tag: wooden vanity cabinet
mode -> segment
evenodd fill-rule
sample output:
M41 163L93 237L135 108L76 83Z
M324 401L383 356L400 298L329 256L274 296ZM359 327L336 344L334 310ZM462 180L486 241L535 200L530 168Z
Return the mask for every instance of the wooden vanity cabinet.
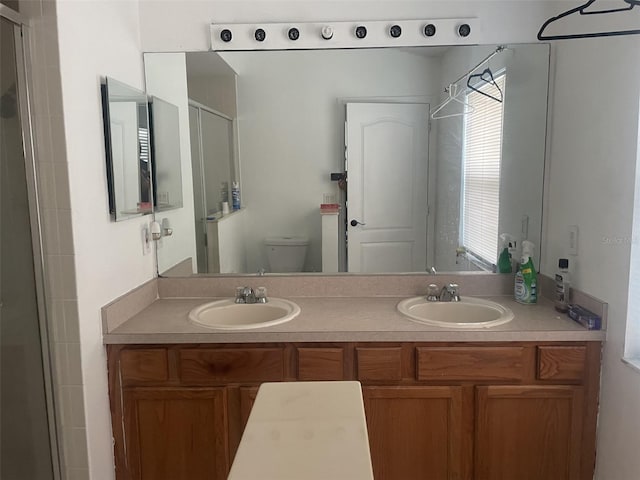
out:
M580 480L580 462L582 439L583 407L583 388L576 386L510 386L477 386L476 399L475 466L476 478L517 480L562 479Z
M160 480L214 478L225 478L229 468L229 460L227 435L226 388L153 388L126 388L123 393L124 429L126 433L128 469L132 478L148 480Z
M264 381L308 381L357 380L361 381L375 480L516 480L591 480L595 463L595 435L600 367L600 342L510 342L506 343L397 343L267 344L108 346L110 393L117 479L225 480L260 385Z
M464 439L471 432L464 428L469 419L463 403L463 387L457 386L363 386L363 397L366 414L373 468L376 479L454 479L469 478L468 465L470 459L464 457L464 453L469 451L470 439Z

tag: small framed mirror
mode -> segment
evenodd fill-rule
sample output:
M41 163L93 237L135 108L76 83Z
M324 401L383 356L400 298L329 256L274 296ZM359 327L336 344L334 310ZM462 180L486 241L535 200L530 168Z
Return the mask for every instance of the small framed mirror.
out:
M101 86L102 96L109 206L109 210L113 220L120 221L152 213L153 209L153 196L148 101L144 92L107 77Z
M151 96L149 107L151 129L152 167L154 191L154 211L160 212L183 207L182 180L180 146L180 129L179 110L177 106L157 97Z

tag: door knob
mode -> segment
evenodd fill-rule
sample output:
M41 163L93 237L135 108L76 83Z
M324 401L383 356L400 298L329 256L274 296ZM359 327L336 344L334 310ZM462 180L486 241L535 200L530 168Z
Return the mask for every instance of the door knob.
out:
M365 225L367 224L358 221L354 219L353 218L350 222L350 223L352 227L356 227L358 225Z

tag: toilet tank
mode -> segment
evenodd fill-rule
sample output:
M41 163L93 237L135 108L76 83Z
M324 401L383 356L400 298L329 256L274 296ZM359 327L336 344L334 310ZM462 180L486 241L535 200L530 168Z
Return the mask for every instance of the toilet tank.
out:
M282 236L278 237L267 237L264 242L267 250L267 258L269 265L269 271L276 273L301 272L304 267L307 249L309 244L308 238L300 236Z

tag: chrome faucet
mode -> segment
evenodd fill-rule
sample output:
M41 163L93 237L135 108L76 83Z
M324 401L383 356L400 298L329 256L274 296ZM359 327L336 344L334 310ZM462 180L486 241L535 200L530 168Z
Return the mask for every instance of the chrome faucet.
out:
M268 303L266 288L264 287L258 287L254 292L253 288L246 286L248 287L236 287L236 294L235 303L240 304Z
M254 290L250 287L237 287L236 292L235 304L251 304L256 303L256 299Z
M459 291L458 293L459 286L454 283L450 283L442 287L440 292L439 299L442 302L459 302L460 300Z

